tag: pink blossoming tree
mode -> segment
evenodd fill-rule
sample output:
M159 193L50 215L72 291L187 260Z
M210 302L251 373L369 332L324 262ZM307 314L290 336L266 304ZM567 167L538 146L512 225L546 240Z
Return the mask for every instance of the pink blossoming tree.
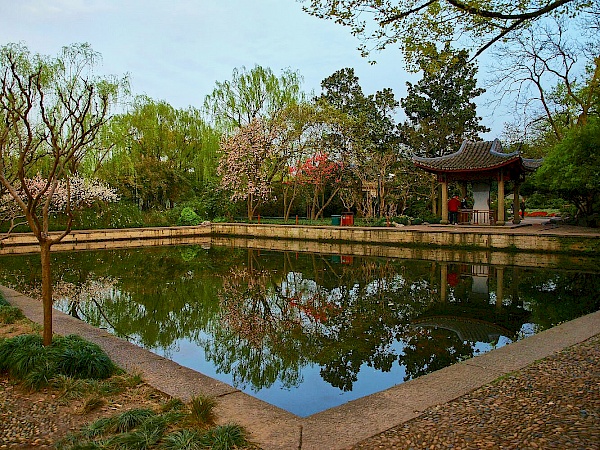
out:
M221 145L221 156L217 172L221 177L221 187L231 193L231 201L246 200L248 220L252 220L259 205L271 197L272 182L276 175L280 172L285 159L278 141L279 134L276 127L268 127L266 122L258 118L253 118L249 124L238 129L234 134L223 139Z

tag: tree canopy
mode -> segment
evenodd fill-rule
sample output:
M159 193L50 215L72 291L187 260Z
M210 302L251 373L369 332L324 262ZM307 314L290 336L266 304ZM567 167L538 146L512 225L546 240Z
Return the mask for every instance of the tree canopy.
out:
M585 225L600 226L600 175L600 118L594 117L589 119L585 125L571 129L562 141L551 150L536 175L535 182L539 189L555 192L576 206L578 216Z
M415 85L407 81L407 96L400 101L408 120L400 126L402 142L410 148L413 154L429 157L441 156L457 151L464 139L479 140L479 134L490 130L481 124L481 117L477 116L476 105L473 100L484 93L484 89L478 88L476 78L477 68L475 64L468 61L467 51L453 51L447 44L442 51L435 53L433 58L420 57L418 63L423 76Z
M304 97L300 90L301 78L299 74L288 69L283 71L279 78L271 70L257 65L249 71L245 67L233 69L232 79L221 82L216 82L216 86L211 94L206 96L204 104L207 111L211 113L216 126L223 131L228 132L240 127L248 125L256 118L266 119L274 117L287 106L298 103Z
M317 17L332 20L351 29L352 34L359 37L363 42L360 48L364 56L375 50L380 50L396 43L403 51L409 64L415 62L418 55L428 53L436 47L436 43L452 41L461 42L461 46L475 48L477 55L496 42L527 27L531 23L550 14L568 14L572 15L594 3L587 0L525 0L517 2L510 0L497 0L493 1L481 0L468 1L458 0L299 0L305 3L304 10Z

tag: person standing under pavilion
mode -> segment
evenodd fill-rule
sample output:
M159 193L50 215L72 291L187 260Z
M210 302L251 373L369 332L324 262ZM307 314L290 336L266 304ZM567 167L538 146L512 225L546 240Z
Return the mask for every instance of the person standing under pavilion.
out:
M454 195L448 202L448 204L449 220L450 224L457 224L458 220L458 212L461 205L458 195Z

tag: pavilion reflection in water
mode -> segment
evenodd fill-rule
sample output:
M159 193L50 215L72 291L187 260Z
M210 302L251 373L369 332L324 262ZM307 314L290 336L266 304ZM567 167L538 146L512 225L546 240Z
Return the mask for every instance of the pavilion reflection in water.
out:
M514 341L524 324L528 321L530 314L523 306L518 294L518 269L514 269L513 274L511 294L507 300L504 295L504 267L496 267L484 265L449 264L443 262L440 266L439 300L416 318L411 321L411 326L428 329L444 329L455 333L460 340L464 342L496 344L502 335ZM490 276L495 276L496 284L496 292L490 292Z

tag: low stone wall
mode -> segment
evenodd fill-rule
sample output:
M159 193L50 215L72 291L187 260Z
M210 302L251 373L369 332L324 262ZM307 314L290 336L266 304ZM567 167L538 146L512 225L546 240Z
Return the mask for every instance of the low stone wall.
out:
M373 244L426 247L430 246L452 248L552 253L579 253L596 254L600 253L600 235L574 237L551 234L498 232L491 228L454 230L446 229L422 229L378 227L343 227L280 225L240 224L212 224L212 236L243 236L247 238L263 238L310 241L339 242L359 242Z
M92 230L75 230L53 249L60 251L162 245L190 244L209 245L227 237L241 237L246 240L279 240L297 242L292 246L306 252L309 242L319 242L321 248L329 246L339 249L339 243L354 244L332 253L369 255L372 250L368 247L374 245L395 247L394 253L417 255L425 250L430 251L434 248L485 251L544 253L595 256L600 255L600 235L565 236L558 233L512 232L508 230L496 231L492 228L473 229L422 229L378 227L347 227L216 223L209 226ZM20 233L12 235L0 242L0 254L23 253L39 251L36 238L31 233ZM271 242L267 248L280 247ZM508 261L511 257L502 257ZM253 246L247 242L245 246Z
M59 243L52 247L54 251L85 250L132 247L137 247L184 244L189 243L210 245L211 226L199 226L197 227L167 227L95 230L74 230ZM39 251L39 246L36 238L30 233L18 233L10 235L7 239L0 241L0 254L12 254L33 253ZM55 236L59 233L50 233Z
M354 256L366 256L430 261L438 263L458 263L482 265L509 266L528 268L561 268L574 271L588 271L596 267L596 261L589 257L581 255L571 255L563 253L554 253L543 255L536 253L492 251L487 250L471 249L467 251L453 248L391 245L348 242L329 242L260 238L256 237L252 238L237 236L212 237L211 244L216 245L262 250Z

